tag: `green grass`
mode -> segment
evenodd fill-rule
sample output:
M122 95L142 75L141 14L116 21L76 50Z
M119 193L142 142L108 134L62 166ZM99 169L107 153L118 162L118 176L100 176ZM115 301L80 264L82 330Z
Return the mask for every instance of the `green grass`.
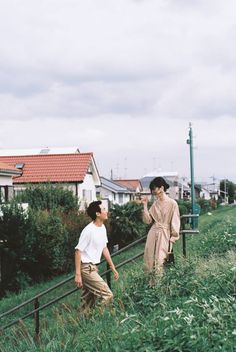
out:
M8 330L1 336L0 348L1 352L13 351L17 352L24 351L56 352L65 351L161 351L172 352L178 351L185 352L191 351L235 352L236 342L236 207L228 207L217 210L210 215L206 214L200 217L199 227L201 232L197 235L189 236L187 240L187 259L182 258L181 240L175 247L177 262L175 267L170 268L161 276L155 278L152 286L150 286L150 278L144 275L142 268L142 259L138 260L124 268L120 270L120 282L112 282L112 287L115 297L114 305L111 310L98 307L86 318L78 314L79 292L41 313L41 336L40 343L36 343L33 338L33 320L28 320L15 327ZM35 294L37 290L41 291L51 284L47 283L27 290L19 295L7 297L1 301L1 311ZM141 245L133 253L140 250Z

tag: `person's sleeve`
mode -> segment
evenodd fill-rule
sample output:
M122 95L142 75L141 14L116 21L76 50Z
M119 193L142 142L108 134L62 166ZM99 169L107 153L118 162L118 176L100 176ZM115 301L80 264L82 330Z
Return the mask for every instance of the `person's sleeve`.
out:
M104 248L107 247L108 242L107 231L105 227L105 233L104 244Z
M90 240L90 232L85 228L81 233L78 244L77 245L75 248L76 251L77 249L81 251L84 251L88 245Z
M143 222L146 224L151 224L153 220L152 215L151 217L151 212L152 206L149 211L146 209L143 210L142 219L143 217Z
M180 225L180 217L178 204L175 202L173 207L173 211L171 221L171 226L170 242L174 243L175 242L179 239Z

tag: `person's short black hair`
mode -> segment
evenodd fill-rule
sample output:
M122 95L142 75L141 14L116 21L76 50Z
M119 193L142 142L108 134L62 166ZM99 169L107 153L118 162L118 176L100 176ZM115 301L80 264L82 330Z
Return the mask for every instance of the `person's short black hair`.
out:
M151 191L152 192L156 187L160 188L162 186L164 187L164 191L165 191L169 188L169 184L167 183L163 177L157 177L153 179L150 183L149 187Z
M98 201L94 201L90 203L86 211L87 211L88 216L93 220L96 220L97 215L96 214L97 212L101 213L101 209L100 206L102 203L100 200Z

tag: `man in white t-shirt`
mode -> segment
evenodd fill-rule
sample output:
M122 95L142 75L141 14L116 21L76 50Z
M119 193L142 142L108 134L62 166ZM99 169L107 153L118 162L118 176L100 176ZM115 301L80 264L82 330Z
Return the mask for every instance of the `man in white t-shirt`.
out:
M103 255L114 275L115 281L120 277L116 270L107 247L107 242L108 242L106 229L103 222L108 218L108 213L102 205L102 201L93 201L87 209L87 213L93 221L86 226L81 233L78 244L75 248L75 282L78 287L83 289L82 298L82 310L86 311L90 308L94 306L97 297L101 298L102 304L107 304L111 302L113 298L113 294L107 284L98 273L97 265L101 259L101 255Z

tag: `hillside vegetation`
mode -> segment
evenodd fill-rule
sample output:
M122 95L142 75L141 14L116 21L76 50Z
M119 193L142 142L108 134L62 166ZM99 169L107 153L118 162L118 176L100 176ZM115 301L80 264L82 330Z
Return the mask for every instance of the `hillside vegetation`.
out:
M89 317L83 317L78 312L79 292L62 301L55 306L41 313L41 332L40 343L36 343L33 338L33 321L29 319L16 327L8 329L1 337L0 348L2 352L13 351L17 352L24 351L56 352L63 351L127 351L193 352L210 351L235 352L236 342L236 207L226 207L215 211L210 215L206 214L201 216L199 224L200 234L188 237L187 242L187 259L183 258L181 252L181 240L176 247L177 257L176 266L167 269L163 276L156 278L155 282L150 285L150 278L144 275L142 269L142 259L128 265L120 271L121 279L116 283L112 282L112 287L115 297L114 306L110 309L96 308ZM1 301L1 306L7 308L10 302L17 301L17 296L11 296ZM35 295L35 288L28 289L27 296Z

